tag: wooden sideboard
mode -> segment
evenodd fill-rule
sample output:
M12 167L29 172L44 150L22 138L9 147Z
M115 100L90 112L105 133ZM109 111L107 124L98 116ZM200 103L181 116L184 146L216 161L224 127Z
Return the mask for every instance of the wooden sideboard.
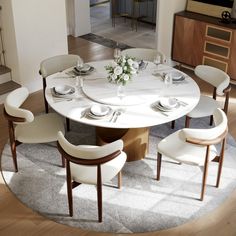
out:
M172 60L189 66L194 67L200 64L205 64L219 68L228 73L232 80L232 81L236 82L236 24L231 23L229 24L222 23L219 18L207 16L201 14L184 11L175 14L174 21L172 48Z

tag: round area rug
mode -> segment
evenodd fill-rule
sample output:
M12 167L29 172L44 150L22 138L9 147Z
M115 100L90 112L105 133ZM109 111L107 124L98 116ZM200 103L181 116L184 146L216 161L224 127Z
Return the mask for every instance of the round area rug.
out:
M122 189L116 189L117 181L116 177L111 183L103 184L103 223L97 223L97 198L95 186L82 184L73 190L74 216L70 218L68 211L65 169L61 167L61 159L55 143L45 144L22 144L17 147L19 173L14 173L13 164L9 144L5 146L1 160L3 176L10 189L24 204L43 215L57 222L84 229L103 232L124 233L131 233L155 231L177 226L199 217L211 211L221 204L236 187L236 162L235 158L236 144L233 138L229 135L227 141L224 164L222 174L220 188L215 188L217 169L218 163L210 162L205 198L203 202L199 201L201 189L202 172L199 167L175 163L167 159L163 159L161 177L159 182L155 180L156 172L156 151L157 143L164 137L173 132L170 128L170 123L152 127L150 131L150 144L149 153L144 160L126 163L123 169ZM72 131L67 134L67 138L74 144L95 144L95 131L93 127L72 122ZM201 119L192 121L191 127L208 127L208 120ZM181 119L176 122L176 130L183 127L184 121Z

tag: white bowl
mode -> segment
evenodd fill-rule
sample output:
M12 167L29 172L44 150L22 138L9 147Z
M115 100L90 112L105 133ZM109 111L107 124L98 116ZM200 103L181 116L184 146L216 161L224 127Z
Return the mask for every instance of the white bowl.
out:
M64 95L70 93L73 89L74 88L68 85L59 85L55 87L54 88L56 93Z
M98 116L103 116L108 114L109 110L110 110L108 106L95 104L91 106L90 110L93 115Z
M90 70L91 66L87 64L84 64L82 68L79 68L77 65L76 69L83 72L86 72Z
M177 71L174 71L167 74L171 75L172 79L173 80L177 80L175 81L180 80L183 78L183 74L181 72Z
M161 106L165 107L163 108L171 109L175 108L177 105L177 99L169 97L170 98L163 97L165 98L161 98L159 102L160 102Z

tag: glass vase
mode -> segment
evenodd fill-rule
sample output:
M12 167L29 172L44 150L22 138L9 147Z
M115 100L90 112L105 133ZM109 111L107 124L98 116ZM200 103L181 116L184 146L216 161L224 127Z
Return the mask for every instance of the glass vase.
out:
M117 96L121 101L123 99L125 95L125 90L124 92L125 88L124 90L124 85L120 84L118 84L117 89Z

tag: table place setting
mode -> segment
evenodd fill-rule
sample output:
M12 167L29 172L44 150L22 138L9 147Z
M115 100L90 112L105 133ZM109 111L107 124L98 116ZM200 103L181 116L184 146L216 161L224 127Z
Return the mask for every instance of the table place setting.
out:
M167 72L161 72L155 71L152 75L156 77L161 78L165 83L165 80L169 79L173 82L171 83L175 85L183 84L187 83L186 78L187 76L183 73L179 71L175 70Z
M53 99L55 102L62 101L71 101L74 97L75 99L75 95L76 89L72 86L64 84L60 85L58 85L54 87L51 88L51 92Z
M81 118L86 118L99 120L102 119L106 119L111 120L114 114L114 113L112 108L108 106L99 104L93 104L93 105L81 112Z
M151 104L151 108L162 113L164 115L168 116L168 113L173 111L181 107L182 106L184 107L188 105L189 104L185 102L173 97L162 97L157 101Z
M125 112L125 109L123 108L113 109L109 106L101 104L94 104L89 107L85 109L81 112L81 116L80 118L92 119L97 120L101 120L106 121L112 123L114 123L119 119L117 118Z

